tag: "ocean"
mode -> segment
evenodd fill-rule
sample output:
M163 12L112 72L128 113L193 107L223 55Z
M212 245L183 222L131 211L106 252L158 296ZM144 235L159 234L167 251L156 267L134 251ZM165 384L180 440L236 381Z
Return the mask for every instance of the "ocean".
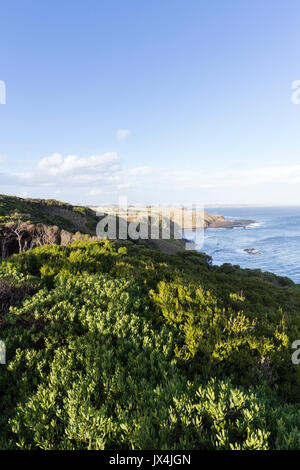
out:
M207 208L208 213L224 215L226 219L246 219L255 220L255 223L246 228L222 229L223 228L205 230L204 243L200 250L212 256L214 265L229 263L239 265L243 268L259 269L291 278L295 283L300 283L300 207L234 207L220 208ZM253 249L260 254L250 254L242 250Z

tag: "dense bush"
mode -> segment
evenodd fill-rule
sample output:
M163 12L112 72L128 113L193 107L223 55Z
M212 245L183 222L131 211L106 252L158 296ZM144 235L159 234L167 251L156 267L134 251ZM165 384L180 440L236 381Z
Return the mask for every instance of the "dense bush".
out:
M297 428L300 416L299 395L300 368L291 364L291 341L300 338L299 314L300 292L295 285L280 287L280 283L249 276L226 273L210 265L210 260L203 255L167 255L127 242L117 244L104 242L76 242L69 246L46 246L14 256L0 265L1 284L24 289L25 296L9 300L10 308L1 326L0 338L6 342L8 366L0 366L0 448L32 449L300 449L300 433Z
M27 295L32 294L35 292L34 288L25 284L17 285L16 281L8 278L9 279L0 279L0 325L3 320L4 316L8 313L10 306L11 306L19 302Z
M224 373L232 375L237 383L244 385L266 381L269 385L280 384L280 392L286 398L297 399L300 382L300 370L291 363L291 347L288 335L295 335L295 327L300 335L299 327L296 323L294 315L288 316L279 311L272 317L270 313L261 312L256 315L251 312L243 312L244 297L237 294L230 294L231 305L225 308L210 291L205 291L196 283L173 282L167 283L163 281L158 284L158 293L152 291L152 297L168 324L172 325L177 342L175 352L176 356L191 364L194 372L209 375L223 375Z

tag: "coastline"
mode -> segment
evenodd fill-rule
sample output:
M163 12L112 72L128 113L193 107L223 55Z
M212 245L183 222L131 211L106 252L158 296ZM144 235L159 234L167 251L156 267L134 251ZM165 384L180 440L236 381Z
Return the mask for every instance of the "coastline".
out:
M214 228L226 228L230 229L237 228L242 228L246 229L246 227L255 223L257 222L255 220L245 219L235 219L237 220L226 219L222 216L219 216L221 217L217 219L206 226L205 229Z

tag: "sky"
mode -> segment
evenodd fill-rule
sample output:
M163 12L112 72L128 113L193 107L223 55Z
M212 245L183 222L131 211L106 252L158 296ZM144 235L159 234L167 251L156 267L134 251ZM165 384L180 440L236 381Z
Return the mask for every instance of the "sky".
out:
M76 204L96 205L117 203L120 196L135 204L300 204L300 103L300 81L300 30L299 26L300 4L299 0L108 0L11 0L0 2L0 99L5 86L5 104L0 104L0 193L28 197L53 198Z

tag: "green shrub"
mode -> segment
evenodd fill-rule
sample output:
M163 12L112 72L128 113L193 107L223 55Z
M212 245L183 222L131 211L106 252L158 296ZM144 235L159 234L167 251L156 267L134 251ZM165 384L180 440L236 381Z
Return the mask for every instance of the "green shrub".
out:
M1 366L0 385L0 448L47 449L300 449L299 416L299 370L291 362L291 342L300 337L300 292L296 286L283 284L275 277L271 280L251 276L234 266L235 274L214 267L201 255L166 255L129 242L115 243L104 240L100 242L76 242L67 246L46 246L14 256L0 264L1 283L12 288L24 287L22 296L9 298L0 327L0 337L7 346L7 366Z

